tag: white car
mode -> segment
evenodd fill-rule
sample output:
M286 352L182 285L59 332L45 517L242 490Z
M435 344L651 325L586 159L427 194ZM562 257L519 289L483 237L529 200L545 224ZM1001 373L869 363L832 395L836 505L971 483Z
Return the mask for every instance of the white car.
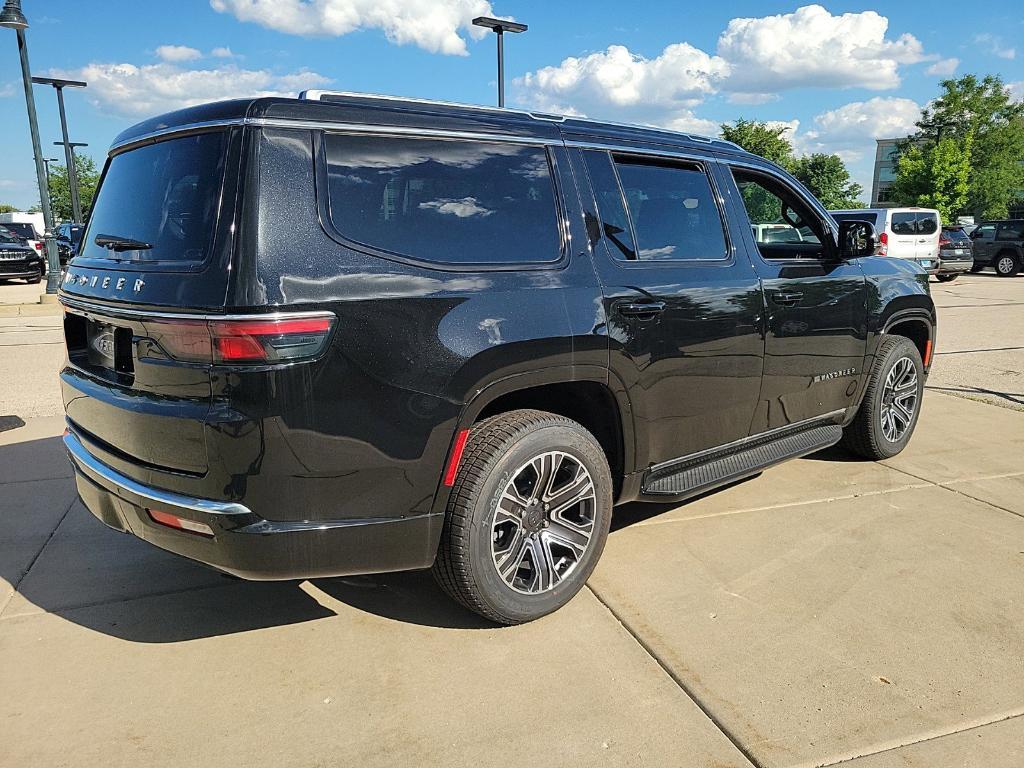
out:
M873 224L878 237L877 255L916 261L930 274L937 274L940 266L939 255L939 243L941 228L941 219L938 210L916 207L897 208L872 208L830 211L835 221L866 220Z

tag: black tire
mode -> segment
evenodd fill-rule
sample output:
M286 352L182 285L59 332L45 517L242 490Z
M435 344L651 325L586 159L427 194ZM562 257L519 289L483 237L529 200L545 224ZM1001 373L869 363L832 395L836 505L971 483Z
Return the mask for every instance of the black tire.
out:
M937 275L937 281L945 283L954 281L958 277L958 273L951 273L947 274L943 274Z
M1011 251L1003 251L997 254L993 262L993 266L997 274L1002 277L1011 277L1017 275L1021 268L1020 260L1016 254Z
M534 410L516 410L489 418L472 427L449 501L433 574L441 588L457 602L496 623L511 625L534 620L562 607L585 585L603 550L610 525L612 506L612 480L605 454L596 439L579 424L561 416ZM547 590L528 594L518 590L499 573L492 541L500 540L495 518L504 493L534 460L552 451L562 454L561 463L585 468L592 482L593 498L585 501L591 520L589 540L564 576L550 579L551 586ZM516 540L528 530L526 513L514 524ZM512 578L526 567L526 574L534 570L523 556ZM547 514L540 514L544 528L555 523ZM534 539L546 535L543 529L533 534ZM530 555L528 541L520 549ZM547 488L554 487L555 474ZM549 562L558 570L553 558Z
M863 401L853 421L843 431L842 445L852 453L871 460L879 460L892 457L900 453L910 441L919 417L923 397L924 369L918 349L908 338L900 336L884 336L879 345ZM886 428L883 424L883 414L889 394L886 390L886 381L896 365L905 359L909 359L916 377L916 398L909 423L903 432L893 439L886 434Z
M976 262L972 264L972 265L969 271L973 274L981 272L985 267L985 265Z

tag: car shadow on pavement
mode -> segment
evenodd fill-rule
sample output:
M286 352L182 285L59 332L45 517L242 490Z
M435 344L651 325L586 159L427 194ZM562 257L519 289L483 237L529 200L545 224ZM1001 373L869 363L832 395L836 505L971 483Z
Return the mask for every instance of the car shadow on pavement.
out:
M403 622L446 628L478 628L494 626L452 602L438 588L428 572L421 572L315 579L312 590L302 581L249 582L229 577L207 567L159 549L130 535L112 530L93 517L76 498L73 481L59 436L0 445L0 578L16 589L9 602L0 588L0 614L4 620L41 610L79 625L134 643L169 643L244 632L338 616L331 598L365 612Z

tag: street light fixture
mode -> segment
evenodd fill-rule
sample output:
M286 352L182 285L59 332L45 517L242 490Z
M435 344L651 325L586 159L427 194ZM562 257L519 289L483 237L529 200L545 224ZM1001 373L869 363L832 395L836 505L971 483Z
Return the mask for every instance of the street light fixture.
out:
M48 269L46 288L46 295L55 296L59 287L60 273L58 253L53 230L53 223L47 179L42 157L26 42L25 30L29 25L22 11L20 0L6 0L0 15L0 27L10 28L16 31L31 138L42 212L44 219L44 240Z
M47 182L49 182L50 177L49 164L55 162L59 162L59 158L43 158L42 161L44 165Z
M74 224L82 223L82 213L79 194L77 171L74 163L73 144L69 141L63 94L64 87L75 87L82 88L86 87L87 82L56 78L40 77L32 77L32 83L50 85L56 89L62 130L63 142L54 142L64 146Z
M472 20L473 25L490 29L497 35L498 95L498 107L504 107L504 51L503 38L505 32L518 33L525 32L529 27L525 24L489 17L477 17Z

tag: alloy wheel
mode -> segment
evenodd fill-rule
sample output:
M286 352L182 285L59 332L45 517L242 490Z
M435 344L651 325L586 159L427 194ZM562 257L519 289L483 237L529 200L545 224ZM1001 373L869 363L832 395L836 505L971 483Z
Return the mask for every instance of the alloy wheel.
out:
M539 455L524 464L514 473L502 492L494 516L491 533L491 550L493 563L499 575L510 588L524 594L540 594L551 590L572 573L584 557L593 535L596 515L596 498L594 482L587 468L573 455L559 451L550 451Z
M1008 274L1013 271L1015 264L1014 259L1009 256L1003 256L997 261L996 270L1001 274Z
M882 433L889 442L897 442L905 436L912 425L918 401L918 374L913 361L907 356L898 359L887 374L882 392L882 406L880 410L880 418Z

